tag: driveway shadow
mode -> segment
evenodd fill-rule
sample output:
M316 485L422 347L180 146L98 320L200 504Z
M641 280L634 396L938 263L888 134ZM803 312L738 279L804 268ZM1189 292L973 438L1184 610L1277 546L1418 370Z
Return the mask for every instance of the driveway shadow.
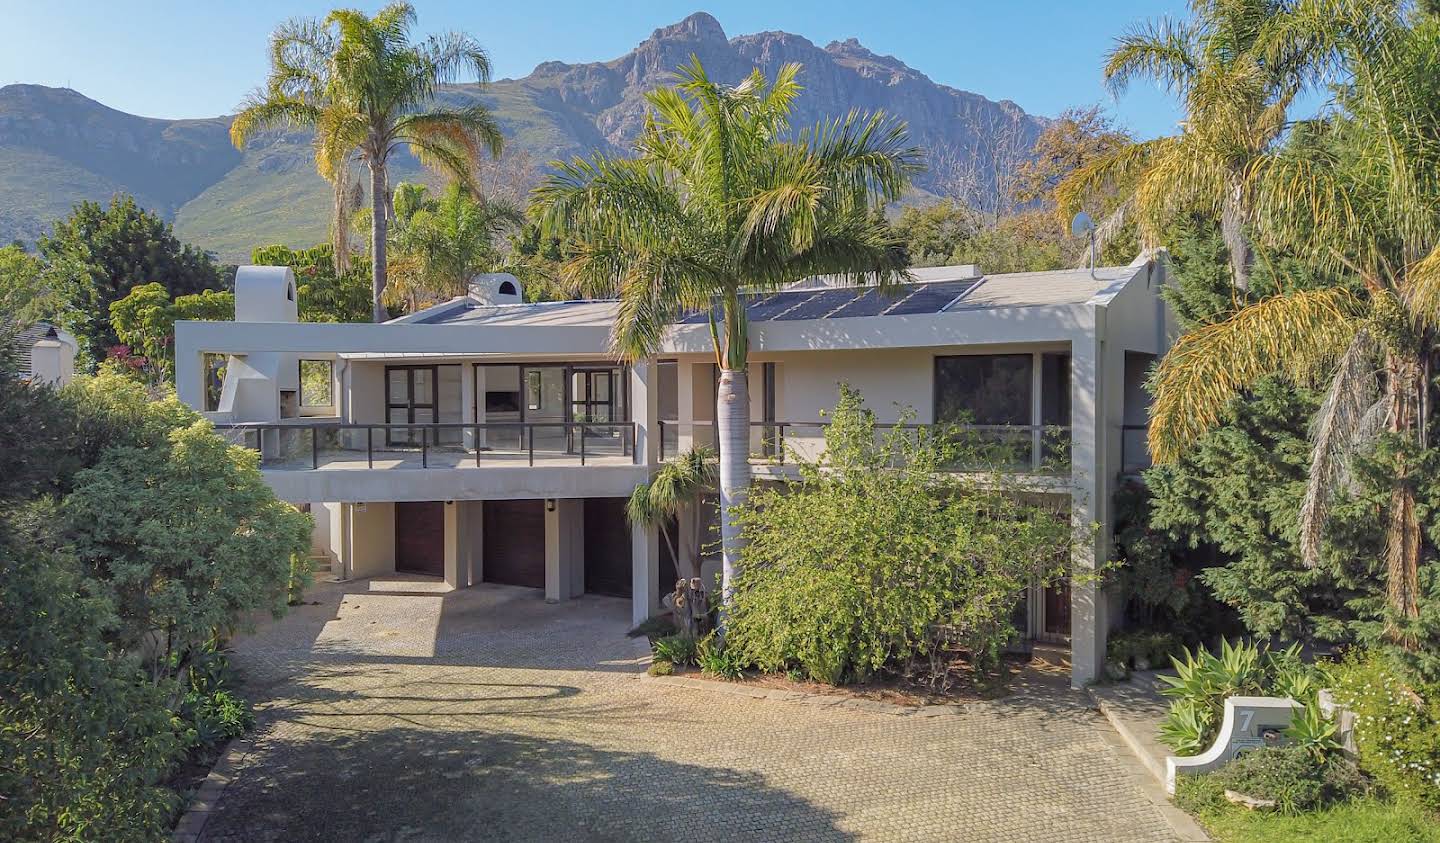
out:
M505 732L448 732L410 727L361 732L321 730L259 749L227 789L205 827L201 840L294 841L443 841L459 840L552 841L749 840L766 839L849 840L855 837L837 827L835 815L766 782L761 774L679 763L643 753L606 750L578 742Z

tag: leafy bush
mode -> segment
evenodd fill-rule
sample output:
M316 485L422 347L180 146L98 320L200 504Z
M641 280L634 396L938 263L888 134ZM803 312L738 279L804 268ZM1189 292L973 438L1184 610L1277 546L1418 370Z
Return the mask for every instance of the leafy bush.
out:
M213 647L205 648L193 661L188 676L189 686L182 700L179 716L189 725L191 745L208 748L245 733L254 726L255 720L250 704L234 691L235 678L225 655Z
M695 655L696 661L705 674L731 680L742 678L745 664L734 648L727 645L725 641L717 637L716 632L711 632L698 642Z
M663 660L655 659L647 669L647 674L651 676L669 676L675 674L675 667L671 662Z
M656 640L653 645L655 659L669 662L677 666L695 664L697 648L697 643L695 639L685 634L674 634Z
M1258 799L1275 800L1278 810L1291 815L1367 793L1367 784L1353 763L1340 758L1323 763L1301 746L1260 747L1244 753L1224 767L1203 776L1182 778L1177 790L1177 805L1196 814L1226 804L1223 791L1228 790Z
M1338 702L1356 714L1355 737L1362 768L1392 795L1416 801L1432 811L1440 810L1440 683L1425 684L1409 682L1382 657L1374 654L1360 654L1347 659L1336 670L1335 695Z
M863 680L884 669L920 674L939 686L947 682L955 646L967 652L976 671L992 668L1006 643L1016 634L1012 618L1017 599L1031 583L1052 583L1068 571L1073 532L1067 516L1017 493L1015 478L1002 474L984 477L946 472L948 465L970 465L962 441L943 431L878 428L856 391L844 385L826 434L826 450L818 463L797 459L800 479L780 486L757 487L733 518L742 530L747 549L727 622L728 642L743 662L773 673L798 668L814 680L833 684Z

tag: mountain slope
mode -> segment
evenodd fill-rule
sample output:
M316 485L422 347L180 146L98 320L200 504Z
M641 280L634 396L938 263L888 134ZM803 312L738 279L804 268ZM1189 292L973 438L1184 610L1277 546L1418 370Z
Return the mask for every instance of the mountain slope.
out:
M950 192L960 180L979 197L993 191L996 175L1032 145L1046 121L1026 114L1016 105L940 85L893 57L875 55L853 39L821 47L796 34L769 32L728 38L714 18L699 12L674 25L660 28L632 51L611 61L583 64L543 63L525 78L499 80L483 89L473 85L447 86L441 97L456 104L478 99L493 109L509 143L507 155L513 184L531 182L549 160L595 152L616 153L627 149L643 123L645 92L670 82L675 68L696 54L714 79L734 83L757 66L770 76L785 62L800 62L803 93L796 103L796 124L804 126L857 109L883 109L909 122L912 138L940 164L916 180L920 190ZM178 234L232 262L245 260L253 246L275 242L304 247L325 239L330 189L315 173L306 134L273 133L240 153L228 143L229 118L169 121L138 117L108 108L67 89L14 84L0 89L0 239L31 239L80 199L106 199L116 191L130 192L143 204L174 220ZM391 165L392 181L434 180L407 154Z

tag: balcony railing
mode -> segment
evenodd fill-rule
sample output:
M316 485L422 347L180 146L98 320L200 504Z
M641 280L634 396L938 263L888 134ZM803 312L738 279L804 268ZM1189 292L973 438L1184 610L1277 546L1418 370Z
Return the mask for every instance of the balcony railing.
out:
M264 470L301 470L403 468L432 469L494 466L579 465L628 465L634 463L635 426L633 422L608 423L582 422L375 424L326 422L216 424L216 431L233 443L258 451Z
M1070 427L1055 425L957 425L943 428L959 440L955 443L963 457L953 468L957 471L995 470L1044 474L1067 474L1070 469ZM807 460L817 460L825 448L825 432L828 422L750 422L750 459L752 463L782 465L796 457ZM714 421L687 422L661 421L657 423L661 459L668 459L691 445L716 446ZM886 435L898 427L910 431L926 428L935 431L942 429L931 425L876 423L876 438Z

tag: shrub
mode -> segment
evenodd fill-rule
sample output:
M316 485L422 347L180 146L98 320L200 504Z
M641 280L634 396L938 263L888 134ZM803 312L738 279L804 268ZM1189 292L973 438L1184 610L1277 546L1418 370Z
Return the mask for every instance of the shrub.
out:
M666 661L677 666L695 664L697 645L696 639L684 634L673 634L656 640L653 644L654 655L657 660Z
M742 678L745 665L742 659L735 649L729 646L712 631L697 643L696 650L696 661L705 674L731 680Z
M240 735L254 727L255 719L250 704L232 690L236 680L225 655L213 647L206 647L193 661L188 675L189 686L182 700L180 716L189 726L192 746L208 748Z
M675 667L671 662L657 659L653 661L647 670L647 674L651 676L669 676L675 674Z
M1177 804L1193 813L1220 806L1225 802L1223 791L1228 790L1259 799L1275 800L1278 810L1288 814L1299 813L1364 794L1367 788L1355 765L1341 758L1322 763L1302 746L1260 747L1244 753L1225 766L1210 774L1182 779L1183 787L1177 787Z
M781 487L757 487L734 516L747 546L727 623L728 642L743 661L770 672L801 671L814 680L832 684L865 680L880 670L912 671L941 686L948 681L952 647L966 649L977 672L993 668L1005 644L1016 635L1012 616L1017 599L1030 584L1054 582L1068 570L1073 531L1066 516L1018 494L1013 477L948 473L949 466L971 464L964 440L939 430L876 429L875 419L855 391L843 385L819 463L796 459L800 478Z
M1374 654L1360 654L1347 659L1336 670L1335 694L1337 701L1356 714L1355 736L1361 767L1392 795L1416 801L1430 810L1440 810L1440 683L1409 682L1382 657Z

